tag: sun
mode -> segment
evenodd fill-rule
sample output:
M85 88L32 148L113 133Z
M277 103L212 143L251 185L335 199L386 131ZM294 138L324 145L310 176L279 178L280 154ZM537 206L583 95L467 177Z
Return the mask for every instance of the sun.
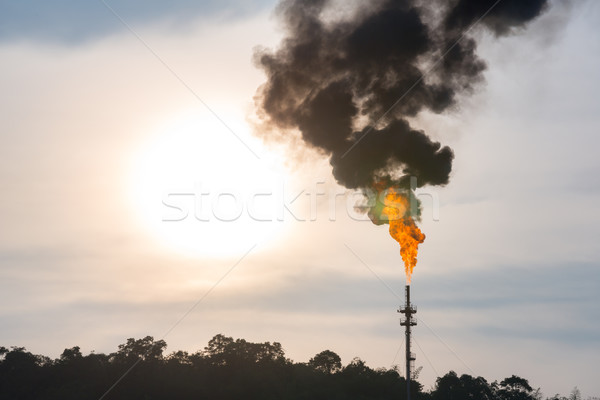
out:
M281 235L284 225L277 215L278 195L283 186L285 171L280 162L253 136L243 118L232 116L221 117L225 124L209 112L195 111L172 117L153 133L134 158L130 197L138 220L154 240L172 250L187 255L198 257L228 257L242 255L252 248L263 249Z

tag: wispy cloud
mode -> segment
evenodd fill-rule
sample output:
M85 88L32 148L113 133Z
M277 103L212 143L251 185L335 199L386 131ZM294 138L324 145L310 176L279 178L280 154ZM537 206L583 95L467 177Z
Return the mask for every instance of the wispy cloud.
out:
M66 0L60 0L51 2L36 0L24 2L0 2L0 41L21 40L29 40L60 43L70 45L78 44L123 30L121 23L98 1L77 2ZM246 16L273 6L274 0L252 0L241 3L233 0L221 1L214 0L204 1L178 0L169 2L134 0L123 1L114 2L114 6L122 17L137 24L158 23L166 23L172 30L180 30L190 26L191 22L199 18L226 16L228 19Z

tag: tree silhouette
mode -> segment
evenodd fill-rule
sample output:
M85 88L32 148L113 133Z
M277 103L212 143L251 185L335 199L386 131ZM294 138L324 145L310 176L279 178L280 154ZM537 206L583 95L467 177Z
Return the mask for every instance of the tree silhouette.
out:
M277 342L255 343L218 334L212 338L204 349L197 352L175 351L165 356L166 342L149 336L139 339L129 338L112 354L83 354L78 346L65 349L57 360L33 354L22 347L0 347L0 400L70 400L93 399L116 400L124 399L157 400L201 399L222 400L236 399L253 400L406 400L406 380L394 369L371 369L361 358L354 358L346 366L342 366L340 357L329 349L317 354L306 363L295 363L286 358L281 344ZM540 400L539 390L533 391L527 380L514 375L501 381L490 384L483 378L451 372L437 379L435 388L425 393L421 384L415 380L411 381L411 397L416 400ZM555 396L548 400L581 400L581 395L575 388L569 398Z
M500 400L535 400L533 388L529 384L527 380L517 376L513 375L501 381L499 385L495 384L494 387L496 396Z
M432 400L452 399L457 400L462 399L485 400L491 400L496 398L490 386L484 378L480 377L475 378L469 375L464 374L459 377L454 371L451 371L444 376L437 379L435 389L432 394Z
M334 352L330 350L324 350L313 357L309 360L308 365L316 370L329 374L331 374L340 371L342 366L341 362L341 358Z
M129 363L138 361L139 360L153 361L162 360L162 354L167 345L165 341L163 340L154 341L153 336L147 336L142 339L137 339L129 338L126 343L118 346L119 350L111 355L116 363Z

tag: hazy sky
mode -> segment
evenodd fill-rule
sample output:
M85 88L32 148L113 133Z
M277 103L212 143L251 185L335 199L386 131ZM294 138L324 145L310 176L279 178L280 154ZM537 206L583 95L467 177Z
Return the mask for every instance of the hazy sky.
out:
M396 310L403 301L404 276L397 245L386 232L352 210L356 197L335 184L326 159L298 145L264 145L252 132L255 91L265 78L251 63L254 46L275 47L283 33L273 14L275 1L158 1L87 2L0 1L0 346L24 346L30 351L56 357L66 348L79 345L83 351L112 352L129 337L152 336L166 339L170 350L200 350L215 333L258 341L280 341L291 359L303 362L325 348L339 353L345 365L357 355L374 368L402 364L403 335ZM553 2L550 10L519 34L500 39L476 30L481 56L487 61L486 83L460 101L460 107L441 115L420 114L413 123L456 151L451 183L445 188L424 188L420 194L424 207L421 229L427 234L413 277L412 298L419 308L415 339L416 366L424 366L420 381L428 387L449 370L500 380L516 373L549 396L579 386L584 396L600 394L597 372L600 349L600 187L598 145L600 72L600 3L585 1Z

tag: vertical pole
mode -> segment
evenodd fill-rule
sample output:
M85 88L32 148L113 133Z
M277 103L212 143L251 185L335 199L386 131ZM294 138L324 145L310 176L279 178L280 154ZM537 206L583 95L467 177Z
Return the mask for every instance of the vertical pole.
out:
M411 315L417 312L416 308L413 307L410 302L410 286L406 284L405 288L406 298L406 303L404 307L397 310L401 313L405 314L405 318L401 321L400 325L405 326L406 344L406 374L407 396L407 400L410 400L411 364L414 359L415 359L411 352L411 327L417 324L415 320L414 322Z
M411 370L411 316L410 307L411 309L410 300L410 286L406 285L405 289L406 289L406 336L406 374L407 396L407 400L410 400L410 392Z

